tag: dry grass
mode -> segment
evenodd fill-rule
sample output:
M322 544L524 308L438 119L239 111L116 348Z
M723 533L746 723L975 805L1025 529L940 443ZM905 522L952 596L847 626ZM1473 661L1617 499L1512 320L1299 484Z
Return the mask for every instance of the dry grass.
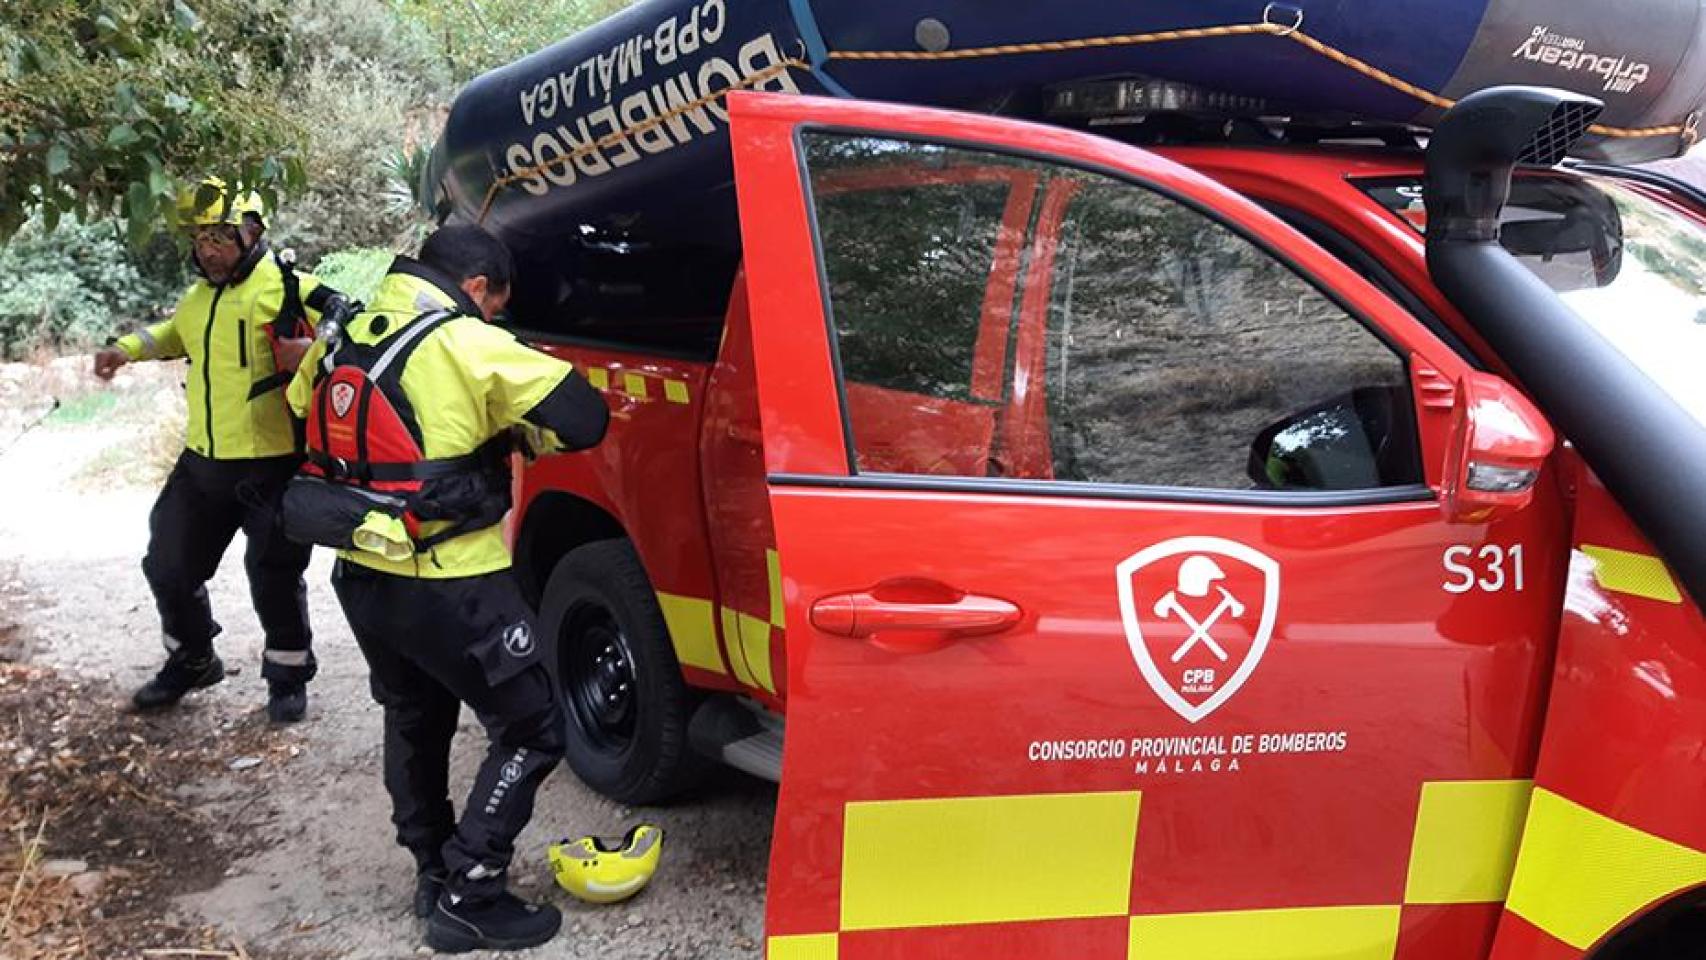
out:
M136 426L92 458L73 474L70 482L80 489L99 490L119 486L157 487L162 484L184 447L184 414L181 394L175 397L168 395L160 397L155 410L139 416Z
M96 447L78 446L79 454L88 460L69 466L72 485L79 489L104 489L116 486L159 486L182 449L186 414L181 363L139 363L126 366L111 383L99 381L89 371L89 357L64 357L24 363L0 363L0 455L18 446L18 456L26 456L22 442L28 435L46 431L83 434Z
M169 897L216 884L242 840L224 819L177 800L178 787L217 776L235 752L260 757L264 763L284 763L293 745L254 717L217 733L207 716L144 717L118 710L122 695L107 685L67 678L41 667L0 662L0 822L6 833L0 864L0 954L8 960L108 960L151 957L260 959L279 955L256 952L215 929L181 922L169 916Z

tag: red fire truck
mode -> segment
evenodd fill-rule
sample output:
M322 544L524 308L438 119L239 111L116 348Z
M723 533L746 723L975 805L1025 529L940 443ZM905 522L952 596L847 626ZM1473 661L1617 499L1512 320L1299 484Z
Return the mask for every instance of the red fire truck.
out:
M1346 147L1185 147L1150 153L1075 132L924 109L761 95L730 98L744 252L712 358L658 348L554 344L608 395L617 417L603 447L527 468L516 517L518 564L560 646L575 773L608 795L637 803L677 791L706 752L781 781L768 916L771 957L1003 956L1532 958L1682 956L1678 930L1698 935L1706 865L1706 629L1697 604L1593 469L1509 378L1520 368L1428 276L1421 156ZM1597 339L1695 417L1679 434L1698 444L1706 403L1697 372L1706 244L1697 197L1651 178L1552 169L1519 172L1499 216L1506 249L1557 306L1514 317L1529 338ZM1591 378L1571 385L1587 406L1618 407ZM1648 423L1622 413L1602 429L1638 438Z
M523 307L516 325L607 393L615 419L601 447L528 465L512 518L518 570L558 651L575 774L606 795L639 804L679 793L713 759L780 781L767 904L767 955L778 960L944 957L1683 959L1706 949L1706 378L1706 197L1652 172L1560 162L1598 107L1563 91L1500 87L1463 100L1435 126L1425 154L1407 133L1294 127L1246 141L1233 123L1141 150L1116 136L940 109L760 92L726 95L737 235L731 243L668 242L585 225L555 313Z

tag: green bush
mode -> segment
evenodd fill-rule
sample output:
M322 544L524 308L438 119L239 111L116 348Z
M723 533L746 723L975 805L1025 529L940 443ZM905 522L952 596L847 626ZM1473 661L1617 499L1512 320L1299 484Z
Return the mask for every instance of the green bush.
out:
M457 84L484 70L542 47L627 5L628 0L229 0L66 2L61 0L0 0L0 202L0 236L46 196L48 215L118 216L136 242L170 218L165 206L176 188L210 173L267 187L296 187L269 221L269 236L354 295L369 297L393 251L416 247L429 225L407 201L424 149L435 138ZM38 350L81 350L163 313L188 281L183 252L161 237L145 248L128 248L113 227L75 223L67 216L53 230L33 221L0 250L0 357L14 357Z
M312 271L318 278L351 298L365 302L371 300L393 257L392 251L384 248L353 248L329 253L317 263Z
M382 76L346 75L316 67L299 93L297 107L309 122L312 144L307 163L309 190L284 204L272 221L277 241L296 249L303 262L311 262L332 251L348 247L392 246L401 243L412 224L408 218L393 216L387 208L385 162L404 137L406 113L410 106L407 93Z
M348 75L362 74L384 76L406 89L416 99L429 99L442 95L451 83L434 38L418 23L398 15L385 4L366 0L295 0L290 26L292 53L298 67L323 66Z
M296 81L289 94L292 112L303 119L310 141L306 157L307 191L284 204L273 221L276 240L296 249L303 263L313 262L332 251L353 247L408 247L418 238L422 219L410 210L397 210L389 201L389 163L400 147L434 137L435 105L451 96L449 78L434 41L421 24L371 0L299 0L291 26L291 47L296 60Z
M598 22L629 6L634 0L483 0L479 3L450 0L393 0L394 7L406 18L422 25L437 41L439 50L455 80L463 83L482 73L537 51Z
M86 349L107 337L155 319L174 304L186 281L181 262L169 244L140 253L129 247L113 223L85 224L66 222L49 232L37 221L32 221L0 249L0 357L13 360L37 350L72 351Z

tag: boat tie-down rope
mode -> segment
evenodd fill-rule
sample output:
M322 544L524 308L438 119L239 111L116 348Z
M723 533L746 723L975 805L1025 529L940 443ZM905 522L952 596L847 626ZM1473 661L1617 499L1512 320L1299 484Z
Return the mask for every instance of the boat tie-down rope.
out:
M1269 3L1259 23L1213 26L1059 40L1026 42L940 50L829 50L824 61L945 61L1042 54L1245 36L1270 36L1290 40L1353 71L1440 110L1450 109L1457 101L1407 81L1312 36L1303 30L1304 11ZM789 69L811 74L814 65L806 59L803 42L800 56L789 58L736 82L630 126L624 127L542 162L512 172L494 180L487 190L477 221L483 222L498 192L511 184L538 177L703 108L726 97L730 91L760 86ZM1678 135L1687 147L1699 141L1698 113L1691 113L1684 122L1652 127L1632 128L1593 124L1588 132L1607 138L1641 138ZM1276 12L1293 14L1291 22L1275 21Z

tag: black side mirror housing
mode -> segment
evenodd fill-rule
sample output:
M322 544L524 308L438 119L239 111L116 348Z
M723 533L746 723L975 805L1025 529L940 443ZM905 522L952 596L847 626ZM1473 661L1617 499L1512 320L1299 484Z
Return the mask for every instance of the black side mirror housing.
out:
M1252 443L1246 472L1259 489L1292 490L1342 490L1375 488L1391 482L1388 474L1411 468L1392 464L1397 439L1393 435L1395 398L1393 388L1367 387L1344 393L1263 428Z

